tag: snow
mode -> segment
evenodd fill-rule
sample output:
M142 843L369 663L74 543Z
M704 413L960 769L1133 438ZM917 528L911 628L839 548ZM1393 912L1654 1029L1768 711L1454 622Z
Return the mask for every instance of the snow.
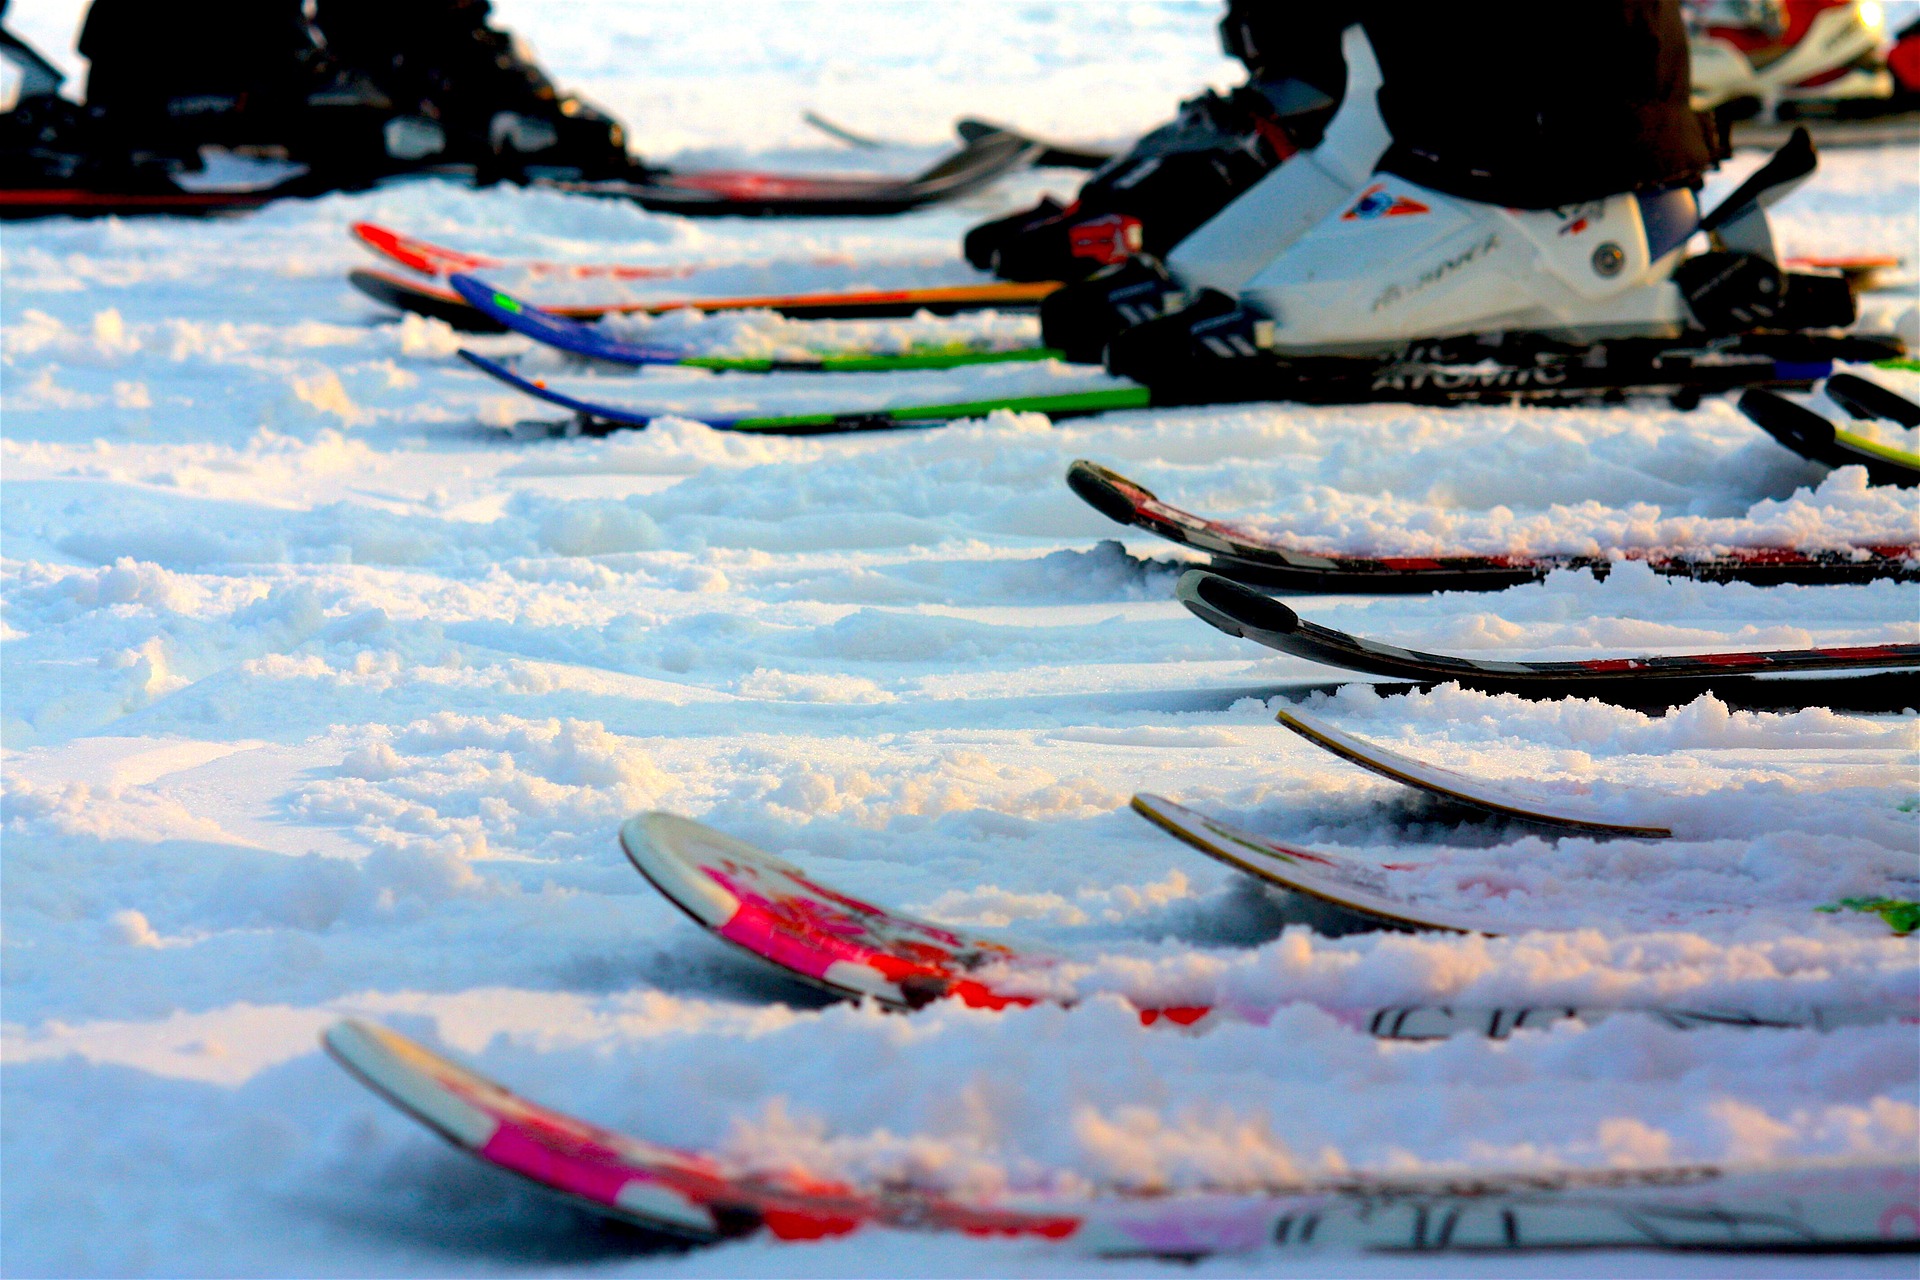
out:
M1651 403L1592 410L1244 407L1131 412L1060 423L1009 413L933 431L817 439L743 439L683 419L596 441L514 428L553 415L455 362L445 325L384 314L345 285L359 218L481 252L569 260L734 264L659 290L961 282L960 233L1078 175L1042 172L946 208L881 221L692 222L546 193L419 185L275 206L242 219L11 223L2 243L4 806L3 1228L10 1274L50 1274L1911 1274L1902 1258L1395 1259L1269 1253L1188 1265L1087 1262L1039 1245L866 1233L830 1243L657 1254L455 1154L323 1059L316 1033L349 1012L433 1041L527 1095L605 1125L732 1158L967 1191L1242 1186L1337 1170L1495 1169L1914 1154L1920 1139L1920 1048L1911 1019L1817 1031L1676 1030L1639 1016L1440 1044L1378 1044L1336 1011L1429 1001L1917 1010L1920 946L1867 915L1812 910L1844 896L1920 897L1920 716L1749 711L1707 698L1664 714L1441 690L1395 697L1219 634L1169 598L1184 551L1105 521L1061 483L1073 457L1115 466L1174 503L1328 549L1406 551L1920 540L1914 498L1796 460L1718 399L1689 414ZM939 152L948 119L974 111L1077 140L1124 138L1229 71L1212 40L1215 5L981 4L944 9L933 41L922 5L734 4L725 23L678 5L499 3L559 77L625 115L649 157L911 171ZM712 941L631 871L613 835L644 808L680 811L780 854L852 894L1061 951L1077 1007L891 1014L831 1003ZM1632 564L1489 595L1293 600L1306 618L1397 643L1491 657L1869 643L1920 638L1913 585L1769 589L1676 582ZM1159 793L1282 840L1412 864L1407 890L1435 909L1564 926L1505 938L1312 934L1247 882L1128 813L1134 791ZM556 384L688 413L974 398L985 388L1101 385L1099 373L1046 366L873 376L588 373L536 355ZM1272 720L1308 692L1313 714L1419 760L1584 797L1612 818L1672 825L1672 841L1565 839L1445 810L1318 751ZM1773 210L1787 252L1916 252L1920 156L1895 147L1830 152L1814 181ZM754 315L621 322L623 332L732 351L793 352L823 331ZM1027 317L831 325L876 350L947 338L1027 341ZM1218 1000L1251 1016L1189 1033L1142 1027L1122 995ZM79 6L50 0L8 14L26 37L62 54ZM806 107L902 145L850 154L798 123ZM1920 326L1912 287L1871 299L1878 324ZM1713 180L1724 191L1758 161L1744 153ZM1864 371L1912 396L1920 376Z

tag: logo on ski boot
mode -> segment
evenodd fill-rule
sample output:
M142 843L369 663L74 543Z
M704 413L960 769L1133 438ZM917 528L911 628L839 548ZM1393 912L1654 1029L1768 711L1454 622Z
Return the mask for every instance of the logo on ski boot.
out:
M1381 217L1408 216L1430 213L1429 207L1408 197L1396 196L1389 192L1384 184L1376 184L1363 191L1353 206L1342 215L1342 221L1369 220Z
M1142 250L1144 241L1142 224L1139 218L1115 213L1075 224L1069 230L1071 256L1078 258L1090 259L1102 265L1110 265L1127 260Z

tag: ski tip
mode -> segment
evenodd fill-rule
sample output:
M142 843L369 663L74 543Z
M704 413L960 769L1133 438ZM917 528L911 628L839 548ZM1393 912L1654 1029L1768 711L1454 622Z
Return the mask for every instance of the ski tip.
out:
M750 860L786 864L698 822L663 811L647 811L628 819L619 830L619 843L632 865L661 893L709 930L723 927L741 908L740 900L703 871L702 855L738 858L743 850Z
M1244 635L1246 628L1287 635L1298 629L1301 621L1295 612L1281 602L1217 574L1204 570L1188 570L1176 583L1176 597L1194 614L1217 628L1235 635Z
M448 277L448 285L469 304L487 312L500 311L516 314L532 309L528 305L496 289L473 275L463 272L456 272Z
M1860 420L1885 419L1907 428L1920 427L1920 405L1874 382L1849 373L1839 373L1828 379L1825 389L1828 396L1855 418Z
M1073 492L1097 511L1120 524L1129 525L1135 521L1136 503L1123 489L1122 485L1137 489L1131 482L1108 469L1085 459L1075 459L1066 472L1066 483Z
M1816 412L1763 388L1750 388L1742 394L1737 403L1740 412L1790 450L1817 461L1833 447L1835 435L1834 425Z

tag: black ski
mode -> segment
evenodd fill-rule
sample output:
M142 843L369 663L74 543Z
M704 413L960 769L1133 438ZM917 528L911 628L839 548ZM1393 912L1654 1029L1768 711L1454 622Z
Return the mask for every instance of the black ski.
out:
M1423 683L1452 681L1484 690L1546 693L1558 696L1592 696L1610 688L1632 688L1636 694L1651 684L1697 682L1747 676L1797 676L1805 673L1840 672L1853 676L1897 671L1908 688L1915 684L1909 672L1920 668L1920 644L1890 644L1798 650L1638 656L1561 661L1497 661L1422 652L1356 636L1307 621L1279 601L1213 573L1191 569L1177 582L1176 597L1195 615L1220 630L1294 656L1334 666Z
M1920 545L1879 545L1810 552L1787 548L1743 547L1717 553L1637 549L1613 555L1451 554L1391 557L1316 553L1174 507L1126 477L1085 459L1073 461L1066 475L1068 487L1095 509L1121 524L1139 528L1208 554L1217 573L1278 592L1303 594L1492 591L1540 580L1557 569L1584 570L1603 580L1618 562L1638 559L1662 575L1704 581L1742 581L1759 585L1856 583L1881 579L1920 580Z

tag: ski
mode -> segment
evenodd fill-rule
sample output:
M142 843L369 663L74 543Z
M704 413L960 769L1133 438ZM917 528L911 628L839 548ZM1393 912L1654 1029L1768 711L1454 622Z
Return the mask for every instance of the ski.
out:
M1828 396L1857 420L1884 419L1905 428L1920 427L1920 405L1876 383L1852 374L1842 373L1829 378L1824 388Z
M1132 798L1131 807L1145 819L1202 853L1296 897L1331 907L1338 916L1357 918L1373 929L1499 935L1470 917L1421 907L1394 892L1389 875L1406 865L1369 862L1342 854L1307 850L1268 840L1154 795L1140 793ZM1552 926L1520 924L1512 929L1518 934Z
M1381 357L1282 355L1261 347L1260 321L1243 308L1223 318L1204 335L1205 354L1161 361L1142 353L1165 336L1144 323L1124 332L1138 349L1123 360L1117 338L1106 362L1109 372L1151 385L1158 405L1202 405L1280 400L1327 404L1385 401L1437 405L1460 403L1571 405L1612 402L1628 395L1665 396L1682 409L1694 407L1703 396L1761 385L1805 390L1831 373L1834 361L1872 362L1905 357L1905 343L1893 336L1818 332L1754 333L1718 338L1696 333L1675 339L1621 339L1584 345L1552 343L1527 334L1500 334L1409 343L1394 354Z
M685 1240L707 1242L764 1231L778 1239L812 1239L843 1234L863 1225L891 1225L992 1234L1071 1235L1080 1223L1055 1215L979 1209L930 1197L862 1194L848 1187L798 1174L764 1177L731 1176L714 1160L613 1133L523 1099L394 1031L361 1020L344 1020L323 1033L323 1046L336 1061L374 1092L483 1163L520 1176L592 1212Z
M714 312L765 309L796 319L908 318L923 311L940 316L990 309L1029 310L1056 288L1057 284L993 284L735 297L691 298L589 305L542 304L549 313L577 321L594 321L610 314L657 314L686 309ZM477 310L451 288L380 270L356 269L347 278L356 289L385 307L443 320L458 330L479 333L504 333L505 326Z
M1672 548L1628 548L1602 555L1444 554L1424 556L1365 556L1314 552L1172 506L1135 481L1085 459L1073 461L1066 475L1069 488L1096 510L1123 525L1139 528L1209 555L1213 570L1235 580L1283 592L1306 594L1495 591L1540 580L1556 570L1584 570L1603 580L1618 562L1639 560L1665 576L1716 582L1741 581L1758 585L1859 583L1886 578L1903 581L1920 580L1920 544L1865 545L1817 552L1756 546L1704 553Z
M679 417L701 421L714 429L780 435L811 435L930 427L965 418L983 417L995 411L1040 412L1059 418L1146 406L1146 393L1141 389L1124 387L1068 393L832 413L747 416L720 416L642 408L627 408L588 401L553 390L539 380L525 379L497 362L463 349L458 356L489 376L528 395L572 412L582 434L603 434L612 429L643 429L660 417Z
M1862 255L1792 256L1782 259L1781 265L1790 270L1837 273L1847 278L1857 292L1873 292L1885 287L1889 276L1903 265L1903 260L1895 255L1863 254Z
M1290 655L1332 666L1420 682L1456 681L1466 687L1493 691L1544 692L1567 696L1592 696L1609 687L1632 686L1638 692L1649 684L1745 676L1788 676L1818 672L1870 673L1909 672L1920 667L1920 644L1895 643L1796 650L1616 657L1566 661L1500 661L1420 652L1352 635L1302 619L1286 605L1224 577L1201 570L1189 570L1177 581L1176 596L1192 613L1218 629Z
M1785 447L1803 457L1830 467L1864 466L1870 484L1909 487L1920 485L1920 455L1891 447L1835 425L1820 414L1764 389L1756 388L1744 392L1738 403L1741 412ZM1883 389L1862 383L1888 396Z
M1017 169L1032 166L1050 148L1014 131L966 120L958 127L963 139L961 147L918 174L908 177L782 174L743 170L718 170L656 173L639 182L543 182L539 185L573 193L630 200L651 211L689 216L886 216L965 195Z
M888 1009L911 1010L951 998L971 1008L1023 1008L1045 1000L1071 1006L1075 996L1058 988L1059 957L1024 943L966 934L857 899L816 879L781 859L688 818L649 812L622 824L619 843L642 876L700 927L784 973L839 996L874 1000ZM1881 1022L1895 1014L1869 1006L1812 1007L1783 1014L1761 1014L1749 1010L1652 1006L1572 1007L1561 1005L1490 1007L1427 1005L1358 1008L1321 1004L1323 1011L1348 1026L1382 1039L1438 1039L1464 1034L1497 1038L1570 1020L1593 1024L1622 1013L1650 1016L1677 1030L1711 1026L1824 1029ZM1143 1026L1206 1027L1224 1018L1263 1025L1273 1010L1179 1004L1129 996Z
M0 222L47 217L123 217L147 215L200 216L247 212L281 199L314 196L321 193L302 180L275 187L246 191L190 191L176 188L145 191L100 191L82 188L27 188L0 191Z
M1499 815L1581 834L1659 839L1672 837L1671 829L1664 826L1615 822L1576 798L1541 796L1510 784L1495 784L1405 756L1294 710L1281 710L1277 715L1278 722L1314 745L1367 770L1430 794Z
M876 1227L1051 1240L1080 1254L1189 1258L1273 1248L1409 1252L1619 1248L1890 1251L1920 1248L1914 1205L1920 1202L1920 1169L1908 1164L1847 1162L1739 1167L1683 1166L1550 1172L1348 1176L1281 1186L1265 1193L1240 1191L1153 1196L1018 1197L997 1205L907 1189L868 1191L801 1171L735 1172L716 1159L616 1133L536 1103L394 1031L352 1018L333 1025L321 1037L328 1054L371 1091L483 1164L527 1180L590 1212L687 1242L704 1243L761 1235L777 1240L813 1240Z
M956 126L962 143L922 172L911 176L781 173L752 170L650 170L641 181L573 181L535 177L525 183L531 187L633 201L650 210L692 216L886 216L958 198L1022 168L1076 154L997 126L967 119ZM336 185L306 175L254 190L188 191L170 182L148 189L106 190L78 187L0 189L0 220L40 217L234 212L253 209L284 197L324 195ZM432 175L472 185L475 177L470 166L447 166ZM399 171L376 175L353 185L358 188L409 175Z
M452 248L372 222L355 222L348 227L351 235L363 246L390 263L433 280L444 280L454 273L507 272L534 282L606 281L616 283L685 278L729 267L748 265L737 260L718 260L681 264L659 265L502 259ZM945 264L944 258L862 263L841 253L794 260L809 267L914 268Z
M465 273L454 273L448 283L471 306L506 329L566 353L584 358L636 367L663 365L741 372L870 372L943 369L986 363L1028 362L1059 358L1060 353L1046 348L988 349L957 344L892 353L847 353L783 359L699 355L670 347L621 341L593 326L540 309Z
M1031 163L1036 168L1048 167L1097 170L1115 158L1112 153L1048 142ZM812 110L803 110L802 115L803 122L847 146L870 151L903 144L861 134ZM970 131L997 128L979 121L962 121L959 128L964 138Z
M619 843L633 865L658 891L708 932L802 980L842 996L873 999L896 1010L917 1008L950 997L968 1006L994 1009L1035 1004L1035 997L1001 987L1024 971L1036 974L1057 963L1043 952L969 935L864 902L815 881L792 864L705 825L667 813L652 812L633 817L620 827Z
M652 266L609 264L575 264L539 261L512 262L453 249L370 222L352 222L349 233L368 249L396 264L430 278L441 278L457 272L469 272L491 268L510 268L537 278L628 281L681 278L700 272L705 264L678 266Z
M996 411L1047 413L1054 417L1082 416L1113 411L1162 407L1149 389L1132 385L1079 392L1000 397L980 400L793 415L713 416L686 411L673 413L655 407L611 405L551 390L540 380L523 378L495 361L464 349L457 354L484 373L528 395L571 411L581 431L594 434L622 428L644 428L657 418L668 416L693 417L717 429L794 434L816 434L937 425L958 419L983 416ZM1476 402L1485 397L1478 387L1437 403ZM1807 380L1795 385L1810 385L1811 371Z

